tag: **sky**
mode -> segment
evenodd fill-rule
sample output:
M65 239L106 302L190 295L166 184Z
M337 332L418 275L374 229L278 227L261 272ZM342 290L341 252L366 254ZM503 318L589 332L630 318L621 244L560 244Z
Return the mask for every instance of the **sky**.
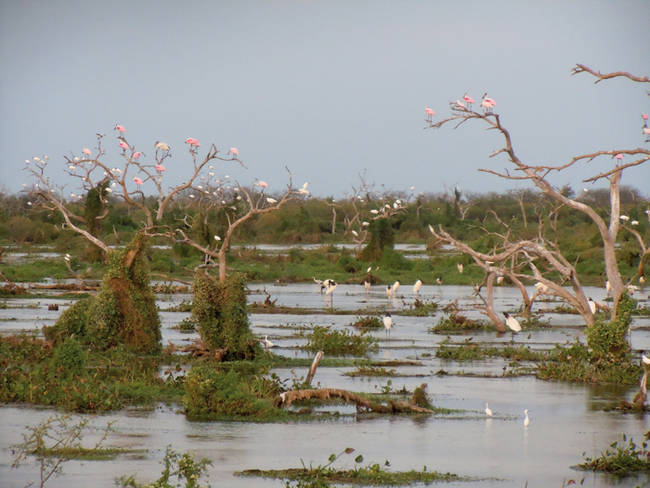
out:
M186 1L0 0L0 107L0 189L13 193L30 181L24 171L25 159L48 154L52 179L65 185L63 155L78 155L83 147L93 147L96 132L107 133L108 160L120 161L114 125L125 125L129 142L151 157L157 139L171 144L173 157L167 164L166 182L176 185L185 179L191 163L184 141L187 137L198 138L204 151L213 142L223 153L236 146L247 170L225 162L220 170L246 185L258 178L269 182L271 190L282 190L287 182L286 166L299 186L307 180L314 196L347 196L359 183L359 173L380 189L439 193L457 186L464 192L501 191L532 186L479 172L478 168L501 170L510 166L503 155L490 159L489 154L503 145L498 135L476 122L458 128L425 129L424 106L433 107L437 119L449 115L449 104L467 92L477 100L486 90L495 101L503 124L510 130L518 156L526 162L563 163L578 153L649 146L641 134L641 113L650 111L650 100L643 85L618 78L595 85L590 75L570 76L571 67L580 62L603 72L623 70L640 75L650 75L650 2L646 0L474 1L288 0ZM583 188L583 179L611 166L611 159L582 164L553 178L553 184ZM626 171L622 181L650 195L650 163Z

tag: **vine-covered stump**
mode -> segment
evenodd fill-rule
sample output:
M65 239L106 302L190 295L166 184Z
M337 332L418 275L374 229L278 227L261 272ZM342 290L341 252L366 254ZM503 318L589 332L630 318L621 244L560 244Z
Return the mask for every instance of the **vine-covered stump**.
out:
M112 251L107 255L107 268L99 292L96 296L80 300L64 312L54 326L44 328L45 337L58 343L73 335L81 342L95 349L103 350L122 345L134 351L149 354L158 354L161 349L161 336L159 315L155 303L155 297L149 285L148 263L146 255L147 238L139 233L125 249Z
M258 341L253 335L250 329L246 306L246 284L244 276L236 274L228 277L223 283L204 272L199 271L194 275L192 315L198 326L198 330L202 340L211 350L223 350L222 359L228 361L254 358L259 349Z

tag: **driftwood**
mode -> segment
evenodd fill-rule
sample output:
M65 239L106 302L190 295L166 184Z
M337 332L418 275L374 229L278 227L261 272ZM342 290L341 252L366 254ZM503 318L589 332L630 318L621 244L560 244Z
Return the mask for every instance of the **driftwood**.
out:
M319 364L323 356L323 351L318 351L318 352L315 357L309 370L309 372L306 378L305 383L308 385L310 385L313 378L315 374Z
M283 407L289 407L294 401L317 399L325 401L335 398L339 398L348 403L352 403L356 404L358 410L365 409L372 412L393 414L400 413L417 413L434 414L432 410L420 407L404 401L389 401L388 404L384 404L372 401L357 394L346 390L340 389L325 388L321 389L292 390L283 393L276 398L276 405Z

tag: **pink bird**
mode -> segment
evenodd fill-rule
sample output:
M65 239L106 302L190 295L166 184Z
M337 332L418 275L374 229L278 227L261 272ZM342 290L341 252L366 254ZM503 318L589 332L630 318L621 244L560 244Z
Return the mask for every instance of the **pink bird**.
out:
M200 146L200 144L198 140L190 137L186 139L185 143L190 145L192 147L196 147Z
M155 167L156 171L160 173L161 173L167 170L166 169L163 165L157 164Z
M429 107L425 107L426 120L428 121L432 121L432 117L435 115L435 111Z
M488 113L492 113L492 110L495 105L496 107L496 103L494 100L487 96L486 92L482 97L481 107L483 108L486 114Z
M134 177L133 180L138 186L143 184L143 180L138 177Z
M141 155L142 157L142 153L138 151L133 154L133 159L138 159Z
M116 124L115 129L116 130L121 133L127 132L126 131L125 127L119 124Z
M129 149L129 147L127 143L121 140L119 144L121 148L125 150L128 149Z
M268 183L264 181L260 181L256 183L256 185L262 188L266 188L268 187Z
M469 109L471 110L471 105L476 101L470 97L466 92L463 97L464 101L466 102Z
M617 161L617 165L623 158L623 154L619 153L614 156Z
M454 108L464 110L466 110L466 107L464 103L460 100L456 100Z
M648 118L648 114L644 113L642 115L642 119L647 122Z
M83 148L82 150L82 154L86 155L90 155L91 154L91 150L87 148Z
M237 148L235 147L231 147L229 151L229 154L231 154L236 158L238 156L239 152Z

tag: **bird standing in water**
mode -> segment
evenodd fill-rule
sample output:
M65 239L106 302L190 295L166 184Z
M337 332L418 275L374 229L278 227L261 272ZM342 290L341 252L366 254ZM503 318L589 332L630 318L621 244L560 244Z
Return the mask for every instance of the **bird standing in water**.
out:
M383 318L383 322L388 338L390 338L390 330L393 324L392 318L390 312L386 312L386 314Z

